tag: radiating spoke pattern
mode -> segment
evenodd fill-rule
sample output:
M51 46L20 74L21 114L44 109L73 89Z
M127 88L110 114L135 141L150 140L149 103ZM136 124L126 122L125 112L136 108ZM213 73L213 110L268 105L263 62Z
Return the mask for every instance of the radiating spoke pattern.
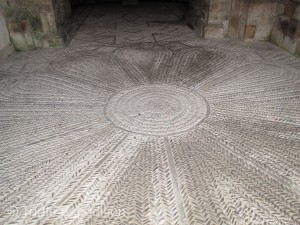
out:
M172 39L166 41L112 44L93 41L62 49L46 50L16 54L0 63L0 180L0 224L151 224L155 225L192 224L229 224L246 224L295 225L300 223L300 61L268 43L244 43L234 40L201 40L196 37L182 40ZM94 10L75 39L92 31L107 18ZM133 21L139 26L134 15L116 11L115 17ZM133 29L130 41L135 39ZM154 21L149 26L157 26Z

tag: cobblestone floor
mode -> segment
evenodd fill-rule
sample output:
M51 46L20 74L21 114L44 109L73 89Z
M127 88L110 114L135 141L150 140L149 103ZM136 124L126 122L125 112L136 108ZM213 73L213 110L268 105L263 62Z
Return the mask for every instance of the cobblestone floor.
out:
M109 6L77 8L74 16L82 25L69 47L17 53L0 63L0 224L132 224L159 225L188 224L211 225L215 224L296 225L300 223L300 60L267 42L242 42L230 39L220 40L201 40L182 23L180 7L176 5L147 4L137 7L119 7Z

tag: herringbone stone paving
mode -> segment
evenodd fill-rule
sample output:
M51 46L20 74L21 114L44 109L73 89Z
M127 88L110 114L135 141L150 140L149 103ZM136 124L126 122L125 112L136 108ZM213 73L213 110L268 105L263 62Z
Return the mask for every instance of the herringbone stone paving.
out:
M179 20L168 5L160 6L153 4L152 8L139 6L143 16L131 8L87 7L77 17L83 25L69 47L29 52L17 53L0 63L0 179L0 224L42 224L171 225L195 224L200 225L300 225L300 60L267 42L242 42L235 40L201 40Z

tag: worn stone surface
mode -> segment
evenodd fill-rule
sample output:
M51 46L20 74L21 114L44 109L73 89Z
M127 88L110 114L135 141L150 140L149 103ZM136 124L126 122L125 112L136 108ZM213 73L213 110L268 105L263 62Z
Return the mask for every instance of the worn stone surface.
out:
M299 224L300 188L299 158L300 154L300 64L299 60L269 43L261 42L240 42L236 40L200 40L196 35L180 39L176 36L154 40L152 33L143 27L146 20L169 21L172 14L155 13L156 6L146 5L143 18L129 11L125 12L116 10L106 18L108 9L93 8L74 42L68 48L40 50L15 54L0 63L0 121L0 181L0 220L1 224L161 224L250 224ZM123 22L124 17L131 31L129 40L125 31L112 32L114 25ZM154 28L162 27L177 30L177 24L153 23ZM106 39L121 40L112 43L103 41L106 29L109 34ZM191 30L185 26L182 30L183 36ZM80 37L92 33L85 42ZM85 18L83 13L76 18Z

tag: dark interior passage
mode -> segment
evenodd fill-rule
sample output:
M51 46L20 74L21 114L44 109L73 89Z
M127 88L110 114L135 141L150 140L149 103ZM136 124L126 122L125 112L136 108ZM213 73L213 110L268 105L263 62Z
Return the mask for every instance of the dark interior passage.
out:
M86 45L87 43L110 44L141 43L153 43L163 41L181 41L195 39L199 39L195 32L186 25L185 20L186 5L181 2L169 2L159 1L153 2L145 1L135 5L125 5L118 3L89 4L73 6L73 15L80 25L80 27L77 32L70 45Z
M93 4L110 3L120 3L124 5L128 5L126 4L132 5L136 5L143 2L162 2L160 3L169 2L183 2L188 3L188 0L71 0L71 4L74 5L84 5Z
M272 0L256 1L234 0L73 0L39 1L3 0L0 4L4 10L0 16L1 35L2 47L11 45L15 51L19 51L30 50L39 48L60 47L68 44L78 29L77 28L82 25L81 14L87 8L92 5L91 10L101 10L109 4L114 4L116 13L120 5L128 8L126 9L140 17L146 18L145 14L156 14L157 18L152 17L152 21L160 21L166 12L159 7L167 7L181 19L200 38L215 38L220 39L228 37L244 40L251 40L270 41L279 46L294 54L300 55L300 2L295 0L280 1ZM106 17L109 13L115 13L112 6L111 10L105 12ZM151 4L153 3L157 4L157 8L150 5L141 6L144 4ZM149 8L146 13L142 7ZM103 7L96 6L101 4ZM84 7L79 10L78 7Z

